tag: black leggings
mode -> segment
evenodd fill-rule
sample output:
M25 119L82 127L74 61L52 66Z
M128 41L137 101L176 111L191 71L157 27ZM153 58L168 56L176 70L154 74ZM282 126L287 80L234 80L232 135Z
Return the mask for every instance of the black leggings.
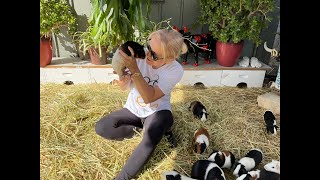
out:
M129 180L135 177L150 157L156 146L160 141L164 134L169 130L173 123L173 117L171 111L165 110L158 111L145 118L140 118L131 113L128 109L124 108L123 109L113 112L99 120L96 124L95 130L97 134L107 139L114 140L122 140L125 138L131 138L134 134L134 128L144 128L143 139L131 155L124 166L115 179L118 180Z

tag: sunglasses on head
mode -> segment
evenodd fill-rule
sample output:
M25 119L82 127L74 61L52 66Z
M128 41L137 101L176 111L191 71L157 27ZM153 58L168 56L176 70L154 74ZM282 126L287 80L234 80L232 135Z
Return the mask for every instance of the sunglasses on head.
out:
M151 48L148 42L146 45L146 46L148 50L151 54L152 60L155 61L159 60L160 59L165 59L163 58L158 58L158 56L156 54Z

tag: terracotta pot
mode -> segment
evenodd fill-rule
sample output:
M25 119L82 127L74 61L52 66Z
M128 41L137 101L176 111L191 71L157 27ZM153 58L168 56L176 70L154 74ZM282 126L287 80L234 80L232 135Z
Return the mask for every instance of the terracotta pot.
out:
M50 64L52 60L52 53L53 55L52 48L52 42L51 38L41 38L40 43L40 67L44 67Z
M227 67L231 67L235 65L237 61L240 56L244 45L244 41L242 41L238 43L234 43L228 42L226 43L218 41L216 43L216 52L217 60L219 65Z
M106 47L102 47L101 50L102 57L99 57L99 49L97 48L91 48L89 49L89 53L92 65L93 64L98 65L102 65L107 63L107 49Z

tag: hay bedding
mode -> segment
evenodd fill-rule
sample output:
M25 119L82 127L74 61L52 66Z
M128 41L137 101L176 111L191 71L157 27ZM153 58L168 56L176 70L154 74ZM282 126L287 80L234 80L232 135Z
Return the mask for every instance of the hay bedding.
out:
M213 149L228 150L232 151L238 159L242 157L252 148L260 148L264 154L264 158L259 168L273 159L280 160L280 128L276 136L266 134L263 118L264 109L257 106L257 96L271 90L262 88L250 88L244 89L225 87L215 87L204 89L197 89L193 87L177 86L172 93L172 106L174 121L173 131L178 141L178 147L172 149L164 137L137 179L161 179L162 172L174 169L183 174L190 176L192 164L199 159L206 159ZM122 141L111 141L103 139L94 132L95 122L105 115L124 106L128 91L123 92L115 86L107 84L74 85L52 84L40 84L40 117L40 171L41 179L51 180L66 179L111 179L119 172L134 149L141 140L141 134L137 133L133 138ZM191 154L191 141L195 130L201 126L207 128L211 137L209 149L202 155ZM208 120L204 122L194 118L191 112L188 112L188 106L194 100L199 100L205 105L209 114ZM227 179L236 179L229 170L224 170ZM276 115L277 123L280 127L280 117Z

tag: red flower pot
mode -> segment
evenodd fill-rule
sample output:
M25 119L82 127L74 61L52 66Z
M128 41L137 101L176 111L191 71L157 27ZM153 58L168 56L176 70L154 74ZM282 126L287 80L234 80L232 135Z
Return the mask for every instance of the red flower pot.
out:
M216 43L216 52L217 60L219 65L227 67L231 67L235 65L237 61L240 56L244 45L244 41L242 41L238 43L234 43L228 42L226 43L218 41Z
M40 43L40 67L44 67L50 64L52 60L52 53L53 55L52 48L52 43L51 38L41 38Z
M89 48L89 53L91 61L92 64L99 65L103 65L107 63L107 51L106 53L107 48L103 47L102 46L101 51L102 57L99 57L99 49L97 48Z

